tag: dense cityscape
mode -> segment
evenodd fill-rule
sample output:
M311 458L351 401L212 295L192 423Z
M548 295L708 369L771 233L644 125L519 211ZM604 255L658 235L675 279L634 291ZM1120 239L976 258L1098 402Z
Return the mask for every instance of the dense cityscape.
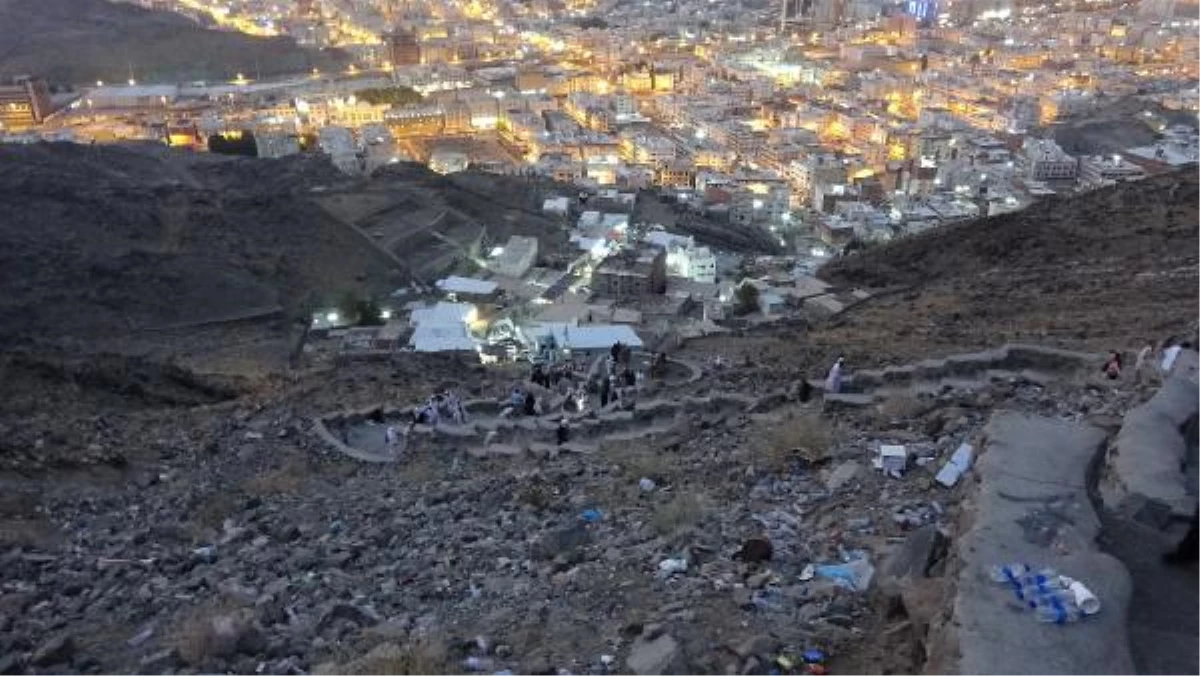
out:
M258 157L286 156L315 144L345 172L362 173L399 160L421 162L442 173L466 169L545 177L593 191L655 189L690 212L779 232L782 246L792 248L798 231L839 249L853 240L876 243L948 222L1020 209L1042 196L1094 189L1197 161L1195 125L1179 125L1147 110L1143 121L1158 141L1107 153L1069 152L1053 140L1053 126L1089 117L1128 97L1173 112L1196 113L1199 46L1196 16L1173 0L1145 0L1139 3L1091 2L817 0L813 2L531 2L267 1L155 0L144 5L180 12L208 25L259 35L289 35L305 46L343 50L351 56L344 72L314 72L263 81L246 72L227 82L141 82L137 66L60 98L67 108L58 111L36 79L3 95L32 103L0 119L0 130L11 140L42 138L101 142L146 138L203 150L212 136L252 135Z

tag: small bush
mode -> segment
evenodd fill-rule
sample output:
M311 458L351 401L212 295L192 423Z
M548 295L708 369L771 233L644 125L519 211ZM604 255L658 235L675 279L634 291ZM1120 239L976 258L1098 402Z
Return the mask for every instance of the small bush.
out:
M680 493L659 506L653 515L651 523L655 530L661 535L671 535L683 529L697 525L703 517L705 512L703 503L697 495Z
M759 298L760 294L759 290L755 285L748 283L742 283L735 291L735 301L734 313L740 316L750 314L759 310Z
M805 414L791 417L781 422L767 434L758 454L757 462L766 470L782 473L789 471L798 459L810 464L818 463L826 458L832 445L832 431L827 421L816 414Z
M270 469L264 472L250 477L243 485L244 490L251 495L283 495L299 493L302 488L307 474L306 466L297 459L287 461L279 467Z
M879 416L883 422L917 418L925 412L926 406L914 396L902 394L887 399L880 404L878 408Z
M355 661L347 671L353 674L405 675L447 673L447 654L443 645L435 641L424 639L419 639L403 646L387 643L377 646L361 659Z
M516 497L519 502L530 507L539 512L549 508L553 501L553 491L549 486L541 482L536 482L522 486L516 493Z

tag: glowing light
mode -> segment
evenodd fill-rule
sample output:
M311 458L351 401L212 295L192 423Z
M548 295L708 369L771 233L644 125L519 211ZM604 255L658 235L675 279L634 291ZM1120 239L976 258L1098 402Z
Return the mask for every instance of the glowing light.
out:
M337 323L340 317L338 312L328 312L325 316L326 321L331 324Z

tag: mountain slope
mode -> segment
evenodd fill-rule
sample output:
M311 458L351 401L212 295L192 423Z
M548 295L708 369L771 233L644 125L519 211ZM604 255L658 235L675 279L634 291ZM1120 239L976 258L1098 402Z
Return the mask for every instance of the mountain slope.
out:
M42 75L55 84L83 84L98 80L125 81L133 70L134 77L145 82L230 79L240 72L265 76L309 71L312 67L335 68L345 63L347 57L339 52L318 52L300 47L290 37L263 38L232 32L209 30L180 15L100 0L0 0L0 77L23 74Z
M1192 169L1068 198L1049 199L1020 212L944 228L835 261L820 271L823 277L837 285L891 289L814 332L814 341L827 342L831 350L862 350L862 358L875 362L889 355L900 358L1025 340L1099 350L1132 348L1192 330L1197 317L1197 177Z

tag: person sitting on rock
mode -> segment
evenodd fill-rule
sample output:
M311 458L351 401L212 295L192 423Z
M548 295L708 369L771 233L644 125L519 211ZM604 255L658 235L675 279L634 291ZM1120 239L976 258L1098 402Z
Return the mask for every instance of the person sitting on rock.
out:
M1122 365L1121 354L1117 351L1112 351L1108 359L1102 368L1102 371L1108 379L1115 380L1119 378L1121 374Z
M569 424L567 418L564 417L559 419L559 424L556 431L556 438L557 444L561 446L569 441Z
M436 427L438 420L438 414L436 406L431 399L424 405L415 410L413 420L409 427L410 432L418 424L424 424Z
M523 411L526 416L536 416L536 398L532 392L525 393L523 404Z

